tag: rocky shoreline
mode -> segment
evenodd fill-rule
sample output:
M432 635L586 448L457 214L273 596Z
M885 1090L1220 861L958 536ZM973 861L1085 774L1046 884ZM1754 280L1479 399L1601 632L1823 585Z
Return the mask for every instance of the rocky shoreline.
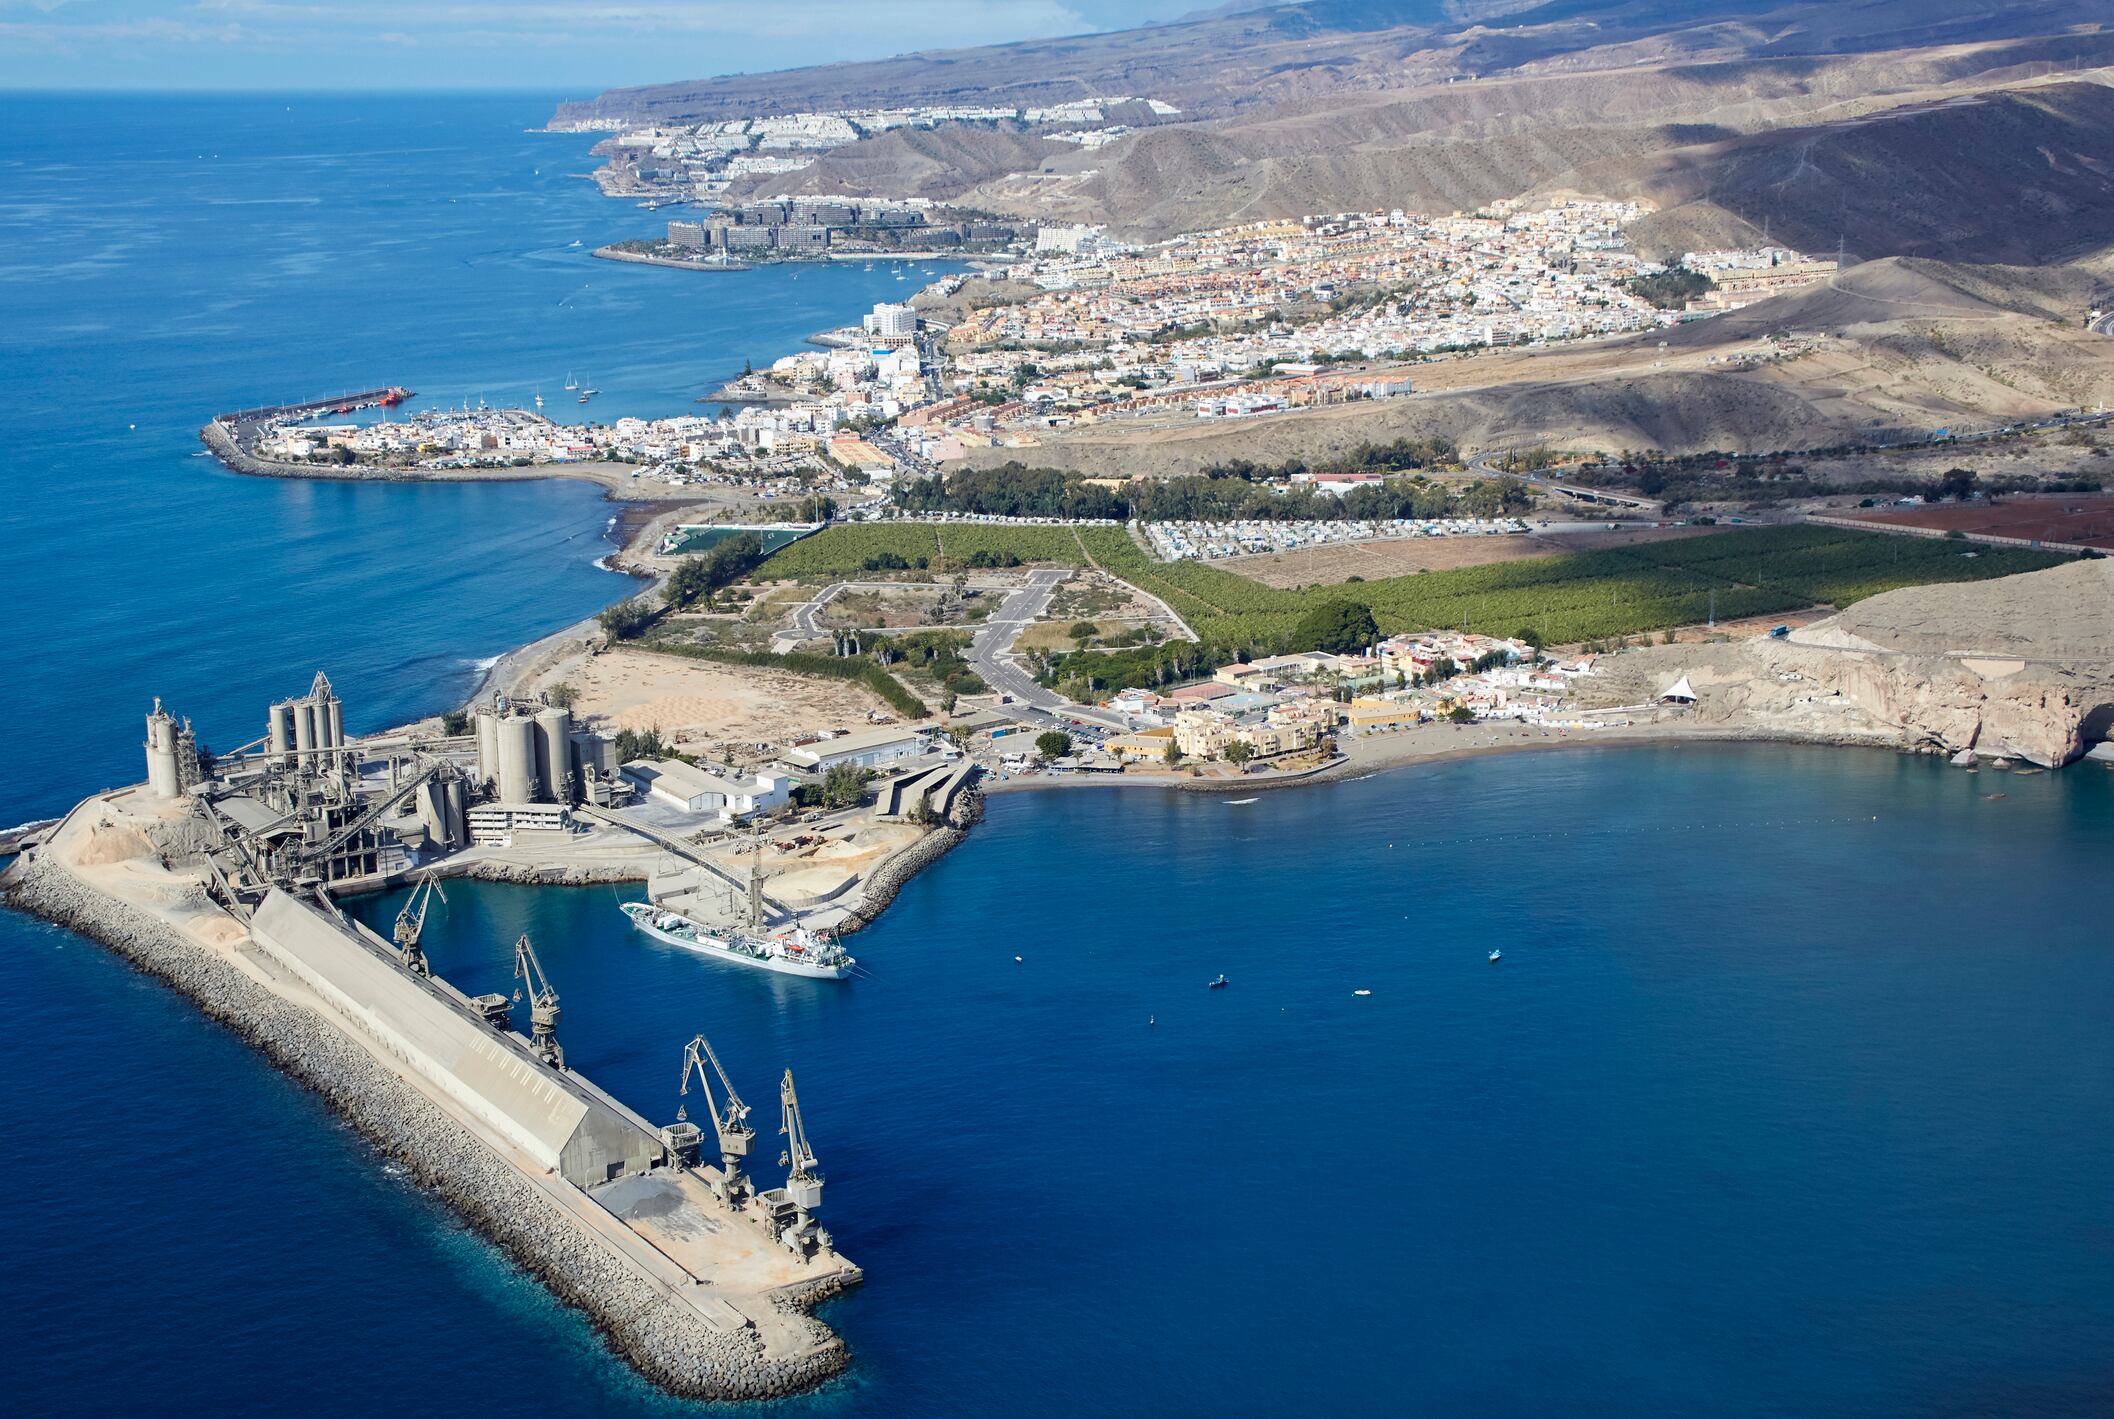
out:
M870 927L910 880L966 840L967 832L962 828L942 826L884 862L867 881L859 903L833 930L839 935L846 935Z
M724 1333L653 1288L588 1239L519 1173L421 1093L313 1013L279 997L229 963L138 909L116 902L32 851L0 877L6 904L92 939L191 1000L206 1015L257 1049L282 1071L318 1094L381 1155L399 1163L559 1298L586 1314L613 1350L653 1383L680 1397L705 1400L753 1400L785 1397L807 1390L843 1371L850 1353L840 1338L805 1312L845 1286L836 1280L778 1298L781 1311L813 1337L813 1345L792 1360L766 1360L754 1332Z

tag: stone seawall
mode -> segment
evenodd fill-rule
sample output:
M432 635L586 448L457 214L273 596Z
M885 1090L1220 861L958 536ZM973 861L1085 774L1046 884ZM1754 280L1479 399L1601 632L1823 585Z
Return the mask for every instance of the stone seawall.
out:
M738 1400L784 1397L808 1389L845 1369L849 1356L843 1341L804 1312L843 1288L826 1283L779 1302L789 1321L812 1334L813 1344L793 1360L765 1360L754 1332L724 1333L657 1289L584 1233L508 1162L317 1014L283 999L235 966L142 911L110 899L39 855L19 860L0 880L7 903L91 938L176 990L324 1099L381 1154L399 1162L556 1295L587 1314L614 1350L650 1381L685 1399Z
M943 826L883 862L868 880L859 903L834 929L840 935L852 933L872 925L910 879L941 858L967 838L966 830Z
M224 426L216 420L200 430L201 441L224 465L236 472L252 476L341 481L415 481L407 477L392 477L387 472L358 466L338 466L323 464L293 464L262 459L242 449Z

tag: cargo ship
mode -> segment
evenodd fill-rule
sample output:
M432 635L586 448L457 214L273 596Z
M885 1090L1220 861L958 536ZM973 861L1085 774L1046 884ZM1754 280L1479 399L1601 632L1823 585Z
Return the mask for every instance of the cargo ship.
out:
M619 907L637 929L658 940L706 955L773 972L819 979L843 979L851 973L856 960L826 936L800 927L766 937L739 931L714 931L680 914L643 902L628 902Z

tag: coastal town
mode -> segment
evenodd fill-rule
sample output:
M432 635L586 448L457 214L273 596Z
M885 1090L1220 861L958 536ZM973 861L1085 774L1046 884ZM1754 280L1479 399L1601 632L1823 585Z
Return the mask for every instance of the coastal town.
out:
M266 460L451 469L623 461L648 483L746 485L767 496L862 489L929 472L979 449L1033 448L1039 433L1095 425L1252 420L1300 409L1412 397L1420 367L1435 359L1652 331L1826 279L1834 264L1775 247L1690 253L1681 268L1696 292L1673 304L1637 293L1668 271L1628 251L1621 230L1641 213L1637 203L1568 200L1538 207L1503 201L1480 213L1433 219L1394 211L1245 224L1142 247L1111 241L1096 227L1042 227L1029 250L971 273L939 274L911 300L879 303L857 325L816 335L818 348L780 356L727 382L719 414L565 423L546 415L540 389L531 409L426 409L407 417L332 424L304 409L246 431L249 449ZM747 205L704 222L670 222L671 246L725 252L739 232L777 234L873 215L872 207L782 202ZM588 407L595 393L569 375L552 397ZM919 230L924 215L904 208L899 229Z
M596 149L606 160L596 179L606 193L656 204L674 201L720 202L743 179L782 178L811 167L819 156L874 136L902 130L935 130L955 126L1013 126L1057 142L1091 150L1126 134L1133 125L1179 117L1180 109L1159 99L1107 95L1044 105L914 103L900 107L807 111L721 119L692 124L640 126L622 119L590 116L553 120L550 131L608 132Z

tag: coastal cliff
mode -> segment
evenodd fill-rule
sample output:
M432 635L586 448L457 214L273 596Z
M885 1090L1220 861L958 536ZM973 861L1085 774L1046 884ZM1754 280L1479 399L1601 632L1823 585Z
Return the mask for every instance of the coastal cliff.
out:
M1688 723L1783 739L1872 744L1913 751L2012 757L2050 768L2068 763L2114 731L2114 560L2099 559L1986 582L1911 588L1875 596L1785 638L1653 647L1607 658L1601 674L1583 682L1589 703L1607 705L1652 703L1684 675L1696 694L1695 705L1680 712Z

